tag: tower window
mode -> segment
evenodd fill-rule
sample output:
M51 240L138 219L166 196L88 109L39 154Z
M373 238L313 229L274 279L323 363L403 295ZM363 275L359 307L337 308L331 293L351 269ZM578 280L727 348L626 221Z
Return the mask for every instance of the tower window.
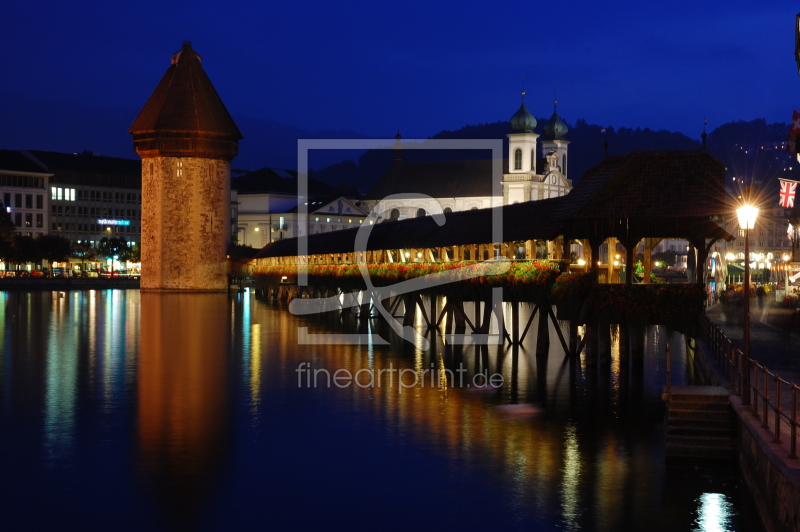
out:
M421 208L418 208L416 212L416 217L423 217L427 214L426 213L425 209Z
M514 165L514 169L517 170L521 170L522 166L522 150L518 148L515 150L514 161L515 159Z
M392 220L398 220L399 218L400 213L398 209L392 209L389 217Z
M535 154L535 150L532 149L531 152L530 171L535 171L535 160L536 162Z

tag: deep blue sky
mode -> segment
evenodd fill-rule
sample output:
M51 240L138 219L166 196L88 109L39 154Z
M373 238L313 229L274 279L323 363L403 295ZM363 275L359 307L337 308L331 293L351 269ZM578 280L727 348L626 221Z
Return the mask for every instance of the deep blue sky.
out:
M494 2L366 1L308 2L304 0L259 2L113 2L105 1L5 2L0 15L0 91L38 100L60 100L126 112L133 119L169 65L169 57L188 39L204 58L204 66L232 115L259 117L308 129L346 129L372 136L392 136L399 128L405 137L426 137L440 130L509 118L518 107L522 74L526 75L527 105L536 116L551 115L554 86L558 86L559 113L571 123L579 117L600 125L664 128L698 136L707 115L710 128L738 118L789 122L793 106L800 106L800 79L793 59L795 15L800 6L792 1L626 1Z

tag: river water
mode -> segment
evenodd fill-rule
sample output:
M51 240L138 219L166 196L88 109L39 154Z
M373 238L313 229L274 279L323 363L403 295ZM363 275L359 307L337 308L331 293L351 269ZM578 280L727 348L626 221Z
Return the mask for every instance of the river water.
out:
M589 531L760 531L751 501L733 467L664 466L662 386L665 342L671 339L673 383L692 382L681 337L658 328L647 331L645 359L641 364L621 365L613 338L611 362L596 372L566 359L554 333L549 355L536 357L534 333L520 349L450 345L434 335L428 350L394 337L383 323L363 324L352 318L294 316L278 303L256 300L250 292L234 295L141 294L134 290L0 293L0 335L3 345L0 373L0 502L3 530L79 529L84 530L312 530L505 529ZM347 345L340 333L376 335L358 345ZM503 385L498 388L483 386L486 376Z

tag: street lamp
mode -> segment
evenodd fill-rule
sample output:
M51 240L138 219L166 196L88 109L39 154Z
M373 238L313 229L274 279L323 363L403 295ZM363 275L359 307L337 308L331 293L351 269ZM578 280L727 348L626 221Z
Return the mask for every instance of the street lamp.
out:
M743 349L743 360L742 405L750 405L750 379L749 356L750 334L750 311L749 307L750 293L750 269L749 232L755 227L755 223L758 215L759 209L756 207L745 205L737 209L740 231L744 233L745 241L745 272L743 292L744 306Z

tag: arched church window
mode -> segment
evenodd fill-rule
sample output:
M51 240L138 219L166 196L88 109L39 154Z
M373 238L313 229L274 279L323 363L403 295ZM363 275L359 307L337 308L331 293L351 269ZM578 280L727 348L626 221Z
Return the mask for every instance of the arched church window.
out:
M562 156L562 172L566 177L567 173L567 155L565 152Z
M421 208L418 208L416 212L416 217L423 217L427 214L426 213L425 209Z
M515 170L521 170L522 166L522 151L519 147L515 150L514 161L515 159L514 166Z
M400 213L398 209L392 209L390 212L389 219L392 220L398 220L399 218Z
M535 150L532 149L531 151L531 155L530 170L535 171L535 164L536 160L535 155Z
M472 211L477 210L478 210L478 207L472 207L470 210Z
M445 215L446 214L452 213L452 209L449 207L445 207L443 211Z

